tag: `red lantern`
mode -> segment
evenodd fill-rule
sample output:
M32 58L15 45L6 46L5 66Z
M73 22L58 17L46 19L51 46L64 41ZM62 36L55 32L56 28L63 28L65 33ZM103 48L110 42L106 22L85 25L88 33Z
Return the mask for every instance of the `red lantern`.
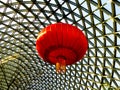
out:
M49 25L40 32L37 38L36 44L36 48L38 52L38 53L43 60L52 64L55 64L56 66L56 71L59 72L65 72L66 70L66 65L70 65L75 63L81 59L82 59L86 52L88 47L88 42L85 36L81 30L76 27L69 24L61 23L57 23Z

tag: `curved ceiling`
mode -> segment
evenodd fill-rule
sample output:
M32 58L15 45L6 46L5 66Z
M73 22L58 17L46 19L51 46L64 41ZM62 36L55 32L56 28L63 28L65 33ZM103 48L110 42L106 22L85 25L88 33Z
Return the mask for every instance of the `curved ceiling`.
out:
M30 0L0 0L0 90L94 90L102 90L107 87L116 88L120 87L120 1L118 0ZM55 22L59 22L68 23L74 25L83 30L88 39L89 43L88 51L86 55L82 60L71 66L67 66L67 72L64 74L56 74L55 70L55 66L48 63L43 62L38 55L35 48L35 44L36 38L41 29L45 27L50 24L57 23Z

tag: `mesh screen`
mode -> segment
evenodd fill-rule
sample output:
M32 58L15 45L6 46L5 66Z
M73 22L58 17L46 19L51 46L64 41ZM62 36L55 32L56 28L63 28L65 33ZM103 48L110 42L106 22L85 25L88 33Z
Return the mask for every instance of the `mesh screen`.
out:
M120 90L120 0L30 0L0 0L0 90L102 90L106 89L115 88L113 90ZM43 62L38 55L35 48L35 44L36 38L41 29L45 27L50 24L56 23L57 22L68 23L78 27L84 32L88 39L89 44L88 51L82 61L80 61L73 65L67 67L67 72L64 74L57 74L55 71L55 66L48 63Z

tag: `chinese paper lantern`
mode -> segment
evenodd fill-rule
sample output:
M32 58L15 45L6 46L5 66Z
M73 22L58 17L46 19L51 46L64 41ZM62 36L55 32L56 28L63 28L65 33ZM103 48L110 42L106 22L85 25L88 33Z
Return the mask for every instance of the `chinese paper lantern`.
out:
M86 52L88 47L88 42L85 36L81 30L76 27L69 24L61 23L56 23L54 24L48 25L47 27L42 30L41 31L38 36L36 42L36 48L38 52L38 53L43 60L52 64L55 64L56 66L56 70L58 73L61 72L65 72L66 70L66 65L70 65L73 64L82 59Z

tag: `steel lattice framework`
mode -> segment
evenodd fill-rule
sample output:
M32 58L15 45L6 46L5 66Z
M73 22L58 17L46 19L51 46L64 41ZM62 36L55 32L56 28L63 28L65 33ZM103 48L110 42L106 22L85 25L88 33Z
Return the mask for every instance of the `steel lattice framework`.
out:
M120 0L0 0L0 90L103 90L107 87L118 88L113 90L119 90L120 86ZM67 66L67 72L64 74L56 74L54 65L51 65L42 61L38 55L35 48L35 44L36 38L41 29L45 27L50 24L56 23L57 22L62 22L72 24L83 30L88 39L89 43L88 51L86 55L83 60L71 66Z

